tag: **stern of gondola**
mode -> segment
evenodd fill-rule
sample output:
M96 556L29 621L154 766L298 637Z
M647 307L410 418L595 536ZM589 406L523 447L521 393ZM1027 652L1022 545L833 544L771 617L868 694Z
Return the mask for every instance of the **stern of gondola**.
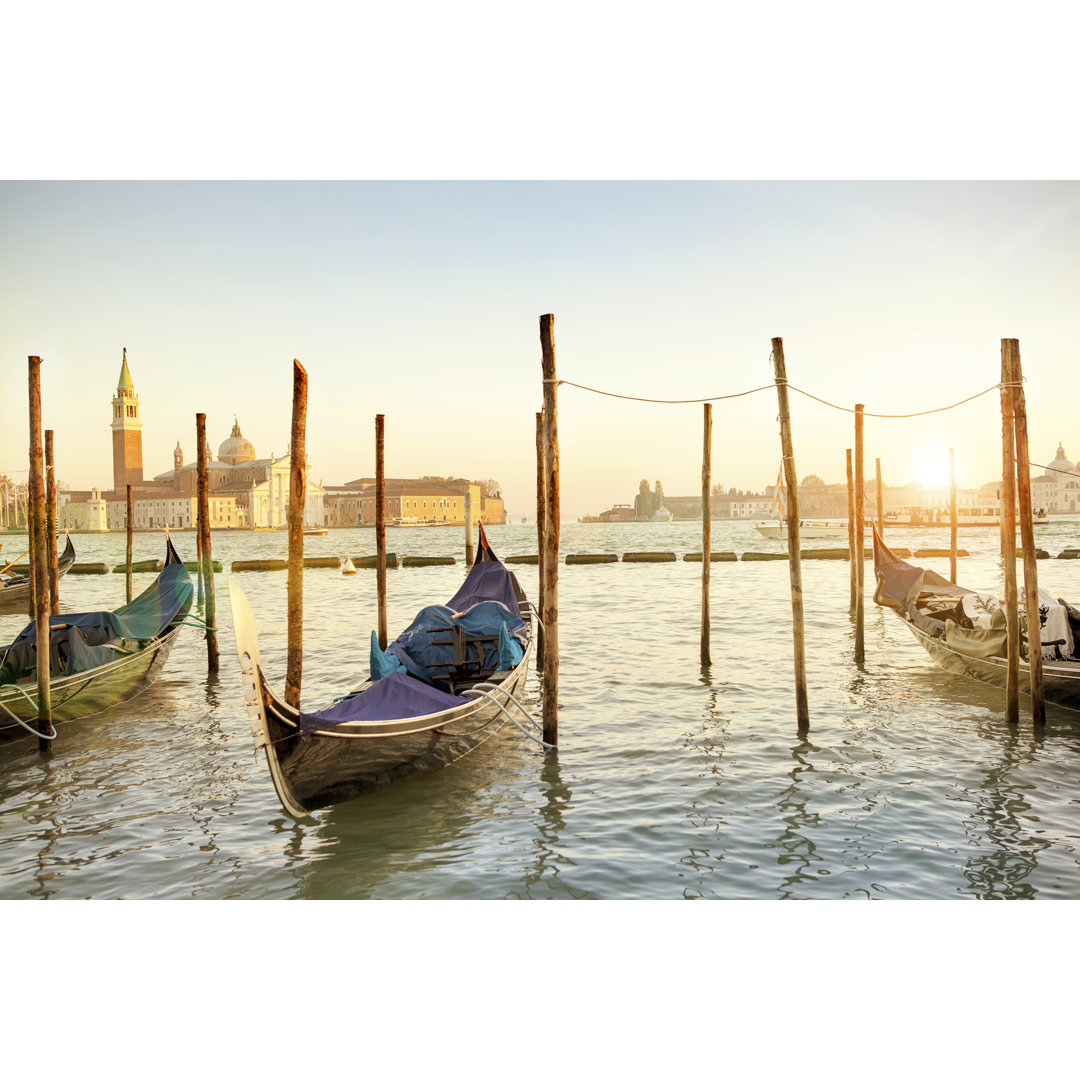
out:
M297 798L282 769L281 756L293 741L299 739L299 727L282 714L292 711L274 695L267 684L261 668L256 625L250 605L240 588L230 579L229 592L237 653L251 725L251 732L255 747L264 749L273 782L282 806L295 819L310 818L310 813Z

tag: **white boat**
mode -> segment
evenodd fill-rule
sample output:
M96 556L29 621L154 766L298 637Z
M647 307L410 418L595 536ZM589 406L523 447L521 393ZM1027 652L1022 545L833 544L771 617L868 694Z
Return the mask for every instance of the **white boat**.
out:
M828 539L846 539L848 534L846 524L839 524L832 522L816 520L799 520L800 540L823 538ZM759 522L756 526L757 531L763 536L772 539L786 539L789 533L786 521L781 520L777 522Z

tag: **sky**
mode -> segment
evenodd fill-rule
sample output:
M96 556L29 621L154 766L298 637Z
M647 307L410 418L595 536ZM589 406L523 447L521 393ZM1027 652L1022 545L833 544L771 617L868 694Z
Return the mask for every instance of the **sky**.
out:
M235 417L260 456L286 452L291 412L291 361L298 358L309 374L307 444L315 480L334 485L374 473L374 416L385 414L387 475L454 475L499 481L513 520L535 515L535 414L542 406L539 315L553 313L558 377L611 395L680 400L759 392L713 404L713 481L756 492L777 478L781 453L770 339L784 340L797 473L843 483L857 402L870 414L907 414L951 406L998 383L1002 337L1020 339L1033 462L1047 464L1061 441L1074 461L1080 450L1072 372L1080 329L1080 182L1056 181L76 181L7 180L0 187L0 349L9 384L24 384L27 355L42 356L43 426L54 429L58 476L74 488L111 485L111 407L125 346L143 417L144 476L168 471L176 443L193 461L195 413L205 412L212 450L229 435ZM653 404L617 399L563 384L558 401L561 488L565 520L632 501L643 478L677 496L700 492L703 405ZM961 488L1000 477L1000 402L992 392L949 411L912 419L867 418L864 439L867 476L879 457L886 484L947 481L948 449L954 447ZM23 395L4 396L0 470L26 468L27 422Z

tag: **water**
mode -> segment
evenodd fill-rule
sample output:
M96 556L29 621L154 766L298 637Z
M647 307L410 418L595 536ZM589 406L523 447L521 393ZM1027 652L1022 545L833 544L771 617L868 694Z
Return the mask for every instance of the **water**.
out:
M158 684L105 717L63 725L51 755L42 758L30 740L0 748L0 898L525 898L1079 898L1080 894L1080 716L1050 707L1044 732L1023 718L1015 729L1004 723L1001 692L938 671L894 615L867 603L865 668L854 665L847 562L803 561L811 735L798 739L794 711L788 563L712 564L712 667L699 666L700 564L680 560L701 545L699 523L651 525L567 525L561 552L674 551L678 563L571 566L560 572L560 750L547 755L511 728L452 766L295 822L280 810L263 758L252 747L235 658L224 574L216 576L222 671L208 678L204 643L197 630L184 631ZM313 707L350 688L366 670L367 642L377 617L374 571L305 571L304 703ZM458 565L388 571L391 636L423 605L452 596L463 574L463 529L389 529L388 549L402 554L454 554ZM235 574L259 620L264 665L279 690L284 681L286 574ZM1001 591L997 532L963 530L960 583ZM124 575L67 576L62 587L65 611L123 603ZM213 534L215 559L285 557L287 538L280 533ZM306 540L306 554L361 555L375 550L372 530L337 530ZM776 550L745 522L713 525L713 551ZM1080 561L1040 560L1040 583L1058 595L1080 597ZM75 536L80 560L122 563L125 538ZM490 528L492 545L501 556L535 551L534 526ZM1039 527L1037 542L1052 554L1080 544L1080 521ZM896 547L948 547L948 530L893 530ZM135 558L162 556L161 534L139 534ZM21 616L0 616L0 640L9 641L24 624ZM184 559L194 559L193 533L174 537ZM535 597L536 568L518 567L523 587ZM538 709L537 680L531 674L527 699ZM947 575L948 559L922 560Z

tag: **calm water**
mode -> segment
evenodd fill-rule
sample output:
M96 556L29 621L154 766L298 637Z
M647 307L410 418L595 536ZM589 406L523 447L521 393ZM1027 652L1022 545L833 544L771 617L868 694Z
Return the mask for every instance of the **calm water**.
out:
M454 766L323 812L312 822L296 824L280 810L262 755L254 753L239 684L224 575L217 576L222 672L209 679L200 632L184 631L158 684L104 718L63 725L51 756L41 757L31 740L0 748L0 898L813 898L1080 898L1080 715L1050 708L1044 732L1005 724L1000 692L937 671L894 615L866 603L866 666L854 665L846 562L804 562L811 733L800 741L794 717L788 563L718 563L712 567L712 667L699 666L700 566L680 559L701 546L699 523L657 525L567 525L561 552L675 551L676 564L564 566L560 586L560 747L547 755L511 727ZM350 688L365 671L370 630L376 623L375 571L305 571L304 704L313 707ZM390 635L405 626L419 606L452 596L463 574L463 529L388 529L388 549L401 554L455 554L457 566L388 570ZM235 574L259 618L264 663L276 687L284 683L286 574ZM995 530L961 531L960 583L1001 591ZM62 587L65 611L123 603L124 576L67 576ZM214 555L227 566L236 558L285 556L285 534L213 534ZM306 539L307 555L373 553L373 530L342 530ZM1080 561L1049 559L1038 562L1040 583L1058 595L1080 598ZM776 549L748 524L714 523L713 549ZM74 537L81 560L122 562L124 536ZM491 543L502 556L535 551L534 526L491 528ZM1051 555L1080 544L1080 520L1039 527L1036 539ZM947 547L948 530L895 530L889 537L897 547ZM135 558L161 557L161 534L137 535ZM0 640L14 638L25 619L0 615ZM194 559L193 533L174 538L184 559ZM521 584L535 597L536 569L518 567ZM528 701L538 709L537 678L530 674ZM924 561L948 575L948 559Z

